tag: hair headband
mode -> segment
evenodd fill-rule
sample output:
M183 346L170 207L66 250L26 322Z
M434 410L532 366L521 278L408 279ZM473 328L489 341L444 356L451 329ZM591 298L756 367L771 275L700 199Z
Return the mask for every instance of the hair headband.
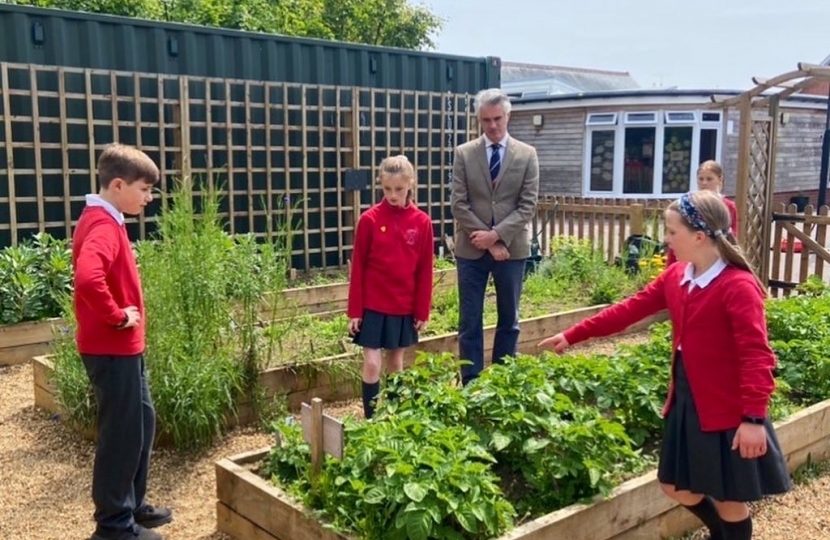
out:
M691 194L688 193L681 196L678 202L678 208L681 215L687 223L689 223L694 230L704 232L708 237L715 238L726 235L728 231L720 230L712 231L695 206L692 201Z

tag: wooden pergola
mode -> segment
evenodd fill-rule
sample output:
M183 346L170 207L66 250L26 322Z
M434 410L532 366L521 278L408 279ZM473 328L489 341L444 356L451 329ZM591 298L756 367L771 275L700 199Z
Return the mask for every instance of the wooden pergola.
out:
M739 236L745 255L765 282L769 276L770 246L775 178L777 138L780 119L779 108L782 100L818 83L830 82L830 66L802 63L798 64L797 69L768 79L753 77L754 87L736 96L712 95L713 106L724 108L724 122L730 108L737 109L740 113L738 158L736 194L736 204L739 209ZM827 176L827 166L823 159L822 173L825 180Z

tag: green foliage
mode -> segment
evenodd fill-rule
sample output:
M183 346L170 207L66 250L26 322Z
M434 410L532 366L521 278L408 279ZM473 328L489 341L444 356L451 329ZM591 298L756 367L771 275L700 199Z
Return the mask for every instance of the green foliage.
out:
M52 346L52 360L53 364L52 383L56 392L56 400L64 410L69 424L82 429L87 429L93 426L96 410L95 398L86 371L76 347L74 339L75 320L71 296L65 295L62 300L64 324L53 328L54 340Z
M491 367L465 389L469 403L468 424L475 427L481 438L493 452L505 477L514 479L513 493L520 511L537 515L598 493L607 493L638 458L622 425L604 417L596 406L575 402L555 384L555 358L541 360L531 357L521 356L513 361Z
M621 268L607 264L601 251L594 249L589 241L570 237L554 237L551 244L551 256L541 262L536 273L527 279L525 287L533 290L538 288L548 290L550 294L556 294L562 299L571 298L586 298L589 305L612 303L636 291L639 285L635 277L631 277Z
M434 48L433 35L443 26L443 21L425 6L411 4L405 0L236 0L232 2L221 0L12 0L8 3L84 11L155 20L160 20L277 34L337 40L375 45L413 49Z
M789 402L805 405L830 398L830 357L827 353L830 348L830 296L823 285L819 287L808 284L804 289L804 294L767 302L766 310L770 343L778 359L777 377L779 384L784 383Z
M27 321L34 321L59 316L62 310L61 303L64 296L72 292L72 272L71 253L66 240L58 240L45 233L39 233L15 247L7 247L0 251L0 324L11 324Z
M437 356L420 355L415 367L391 377L373 422L348 423L347 436L348 444L342 461L330 460L307 498L309 504L324 511L337 527L358 532L365 539L483 539L497 536L512 526L514 508L503 497L498 478L490 467L496 462L482 443L477 433L464 421L466 399L457 383L458 365L449 354Z
M310 487L308 480L308 475L310 464L310 446L304 441L301 424L295 421L293 417L288 416L271 423L270 429L276 436L277 444L273 447L263 471L266 476L270 476L273 480L282 485L291 486L295 493L300 494L306 492Z

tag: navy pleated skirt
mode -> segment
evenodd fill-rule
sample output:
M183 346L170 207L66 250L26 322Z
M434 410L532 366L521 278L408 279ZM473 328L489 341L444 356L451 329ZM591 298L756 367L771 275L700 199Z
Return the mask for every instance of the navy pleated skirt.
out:
M403 316L389 315L370 310L365 310L359 332L354 335L353 342L362 347L376 349L385 349L389 350L408 347L418 342L418 334L415 329L415 321L412 315Z
M767 435L767 451L763 456L751 459L741 458L739 450L732 450L732 444L737 428L716 432L702 432L680 352L678 352L675 367L674 402L665 420L664 438L661 450L657 477L662 483L674 485L676 489L707 495L719 501L749 502L761 499L765 496L779 494L789 491L791 484L785 460L771 422L768 418L765 424Z

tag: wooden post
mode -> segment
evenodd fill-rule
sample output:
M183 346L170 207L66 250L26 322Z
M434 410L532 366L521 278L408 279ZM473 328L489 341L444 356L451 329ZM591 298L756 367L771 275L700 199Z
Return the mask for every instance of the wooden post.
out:
M311 438L310 442L311 450L311 457L312 475L317 476L321 470L324 457L323 446L323 413L322 400L319 398L313 398L311 408Z
M630 216L631 221L630 224L630 234L633 235L639 234L641 235L645 234L644 225L644 219L643 204L636 203L629 206Z
M750 97L745 97L739 106L740 115L739 126L738 160L736 178L736 204L738 211L738 236L742 247L747 250L751 245L747 238L748 229L747 224L749 180L750 141L752 125L751 117L752 113Z
M0 65L0 85L2 85L2 99L4 115L3 115L5 135L6 159L8 186L9 210L10 233L12 246L16 246L18 242L16 201L15 188L15 170L13 146L12 126L10 102L10 90L8 72L8 67L5 62Z
M45 231L45 219L43 176L41 137L41 127L39 109L39 96L37 80L37 72L33 64L29 66L30 82L30 88L34 145L35 177L37 201L38 229L41 233ZM11 114L11 111L6 111L6 114Z
M311 406L303 402L301 406L301 421L304 440L309 443L311 452L311 465L312 477L316 477L322 469L325 453L342 460L344 449L345 431L344 426L340 421L328 415L323 414L323 401L319 398L313 398Z
M776 160L777 138L779 119L779 101L778 96L771 96L769 105L770 125L767 143L767 159L765 175L764 196L763 208L758 211L763 220L761 234L761 248L759 252L759 275L765 284L769 283L770 251L767 247L770 241L772 225L772 206L774 195L774 189L776 169ZM805 227L810 226L805 223Z
M134 125L136 137L136 147L143 150L142 126L141 93L141 80L138 73L133 73L133 89L134 99L133 103L134 109ZM139 239L146 239L146 217L144 211L138 215L139 229ZM61 75L61 82L63 85L63 75ZM64 99L62 97L61 102L63 106ZM67 208L69 203L67 201ZM68 165L68 157L67 162ZM67 175L68 178L68 170Z
M351 113L346 119L346 134L348 138L347 147L351 146L351 151L346 156L346 169L359 169L360 165L360 89L353 87L351 97ZM360 191L356 190L346 191L348 204L345 208L343 222L344 228L342 232L344 252L352 250L354 242L356 226L360 213ZM346 265L350 258L344 257L340 264ZM372 93L371 99L374 100L374 94Z

